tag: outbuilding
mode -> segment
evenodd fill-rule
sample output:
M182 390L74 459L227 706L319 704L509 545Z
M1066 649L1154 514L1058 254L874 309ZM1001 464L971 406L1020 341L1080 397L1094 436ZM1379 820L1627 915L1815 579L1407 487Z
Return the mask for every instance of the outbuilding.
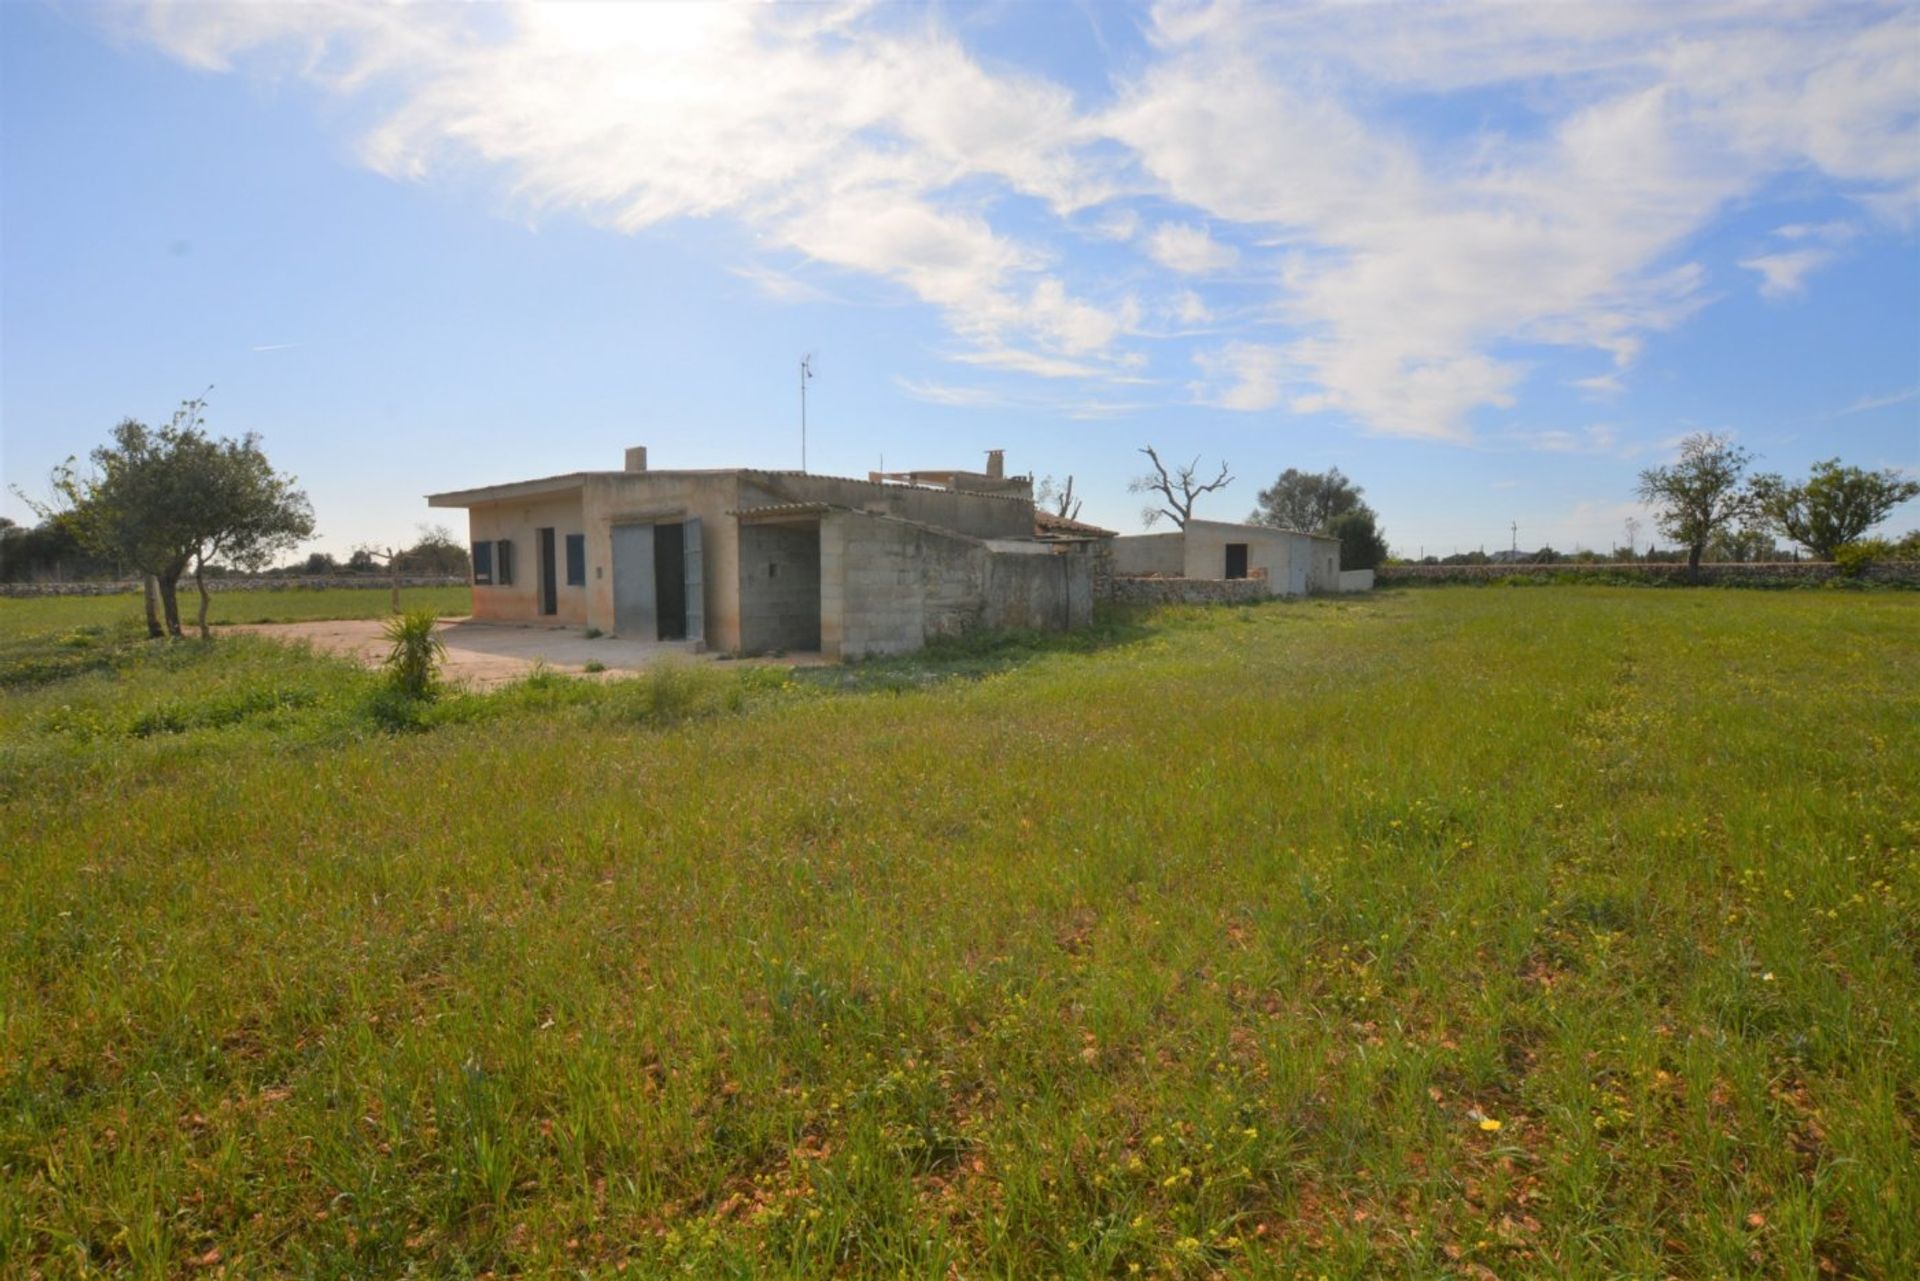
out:
M1157 577L1202 580L1265 579L1270 596L1295 596L1315 592L1336 592L1344 588L1339 566L1339 540L1330 536L1268 526L1191 519L1181 531L1117 537L1111 543L1112 573L1118 577Z

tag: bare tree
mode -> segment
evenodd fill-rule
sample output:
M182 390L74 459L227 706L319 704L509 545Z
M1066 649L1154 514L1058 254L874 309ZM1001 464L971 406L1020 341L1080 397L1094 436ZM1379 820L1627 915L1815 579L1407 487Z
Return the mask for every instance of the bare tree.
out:
M1192 517L1192 510L1197 500L1205 494L1223 489L1234 481L1224 460L1214 480L1202 483L1198 474L1199 458L1170 472L1151 445L1138 451L1148 456L1155 469L1153 474L1140 476L1130 483L1129 492L1159 495L1165 505L1144 507L1142 514L1144 522L1150 527L1164 515L1183 530Z
M1045 478L1037 485L1035 496L1037 503L1051 508L1056 516L1070 520L1077 520L1083 502L1074 495L1075 479L1070 473L1063 486L1057 485L1051 475Z

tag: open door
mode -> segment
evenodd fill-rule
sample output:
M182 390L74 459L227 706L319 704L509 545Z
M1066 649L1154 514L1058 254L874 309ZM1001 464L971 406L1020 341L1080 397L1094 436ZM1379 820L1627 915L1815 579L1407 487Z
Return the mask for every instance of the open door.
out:
M550 616L557 614L557 572L555 530L549 527L544 527L537 530L539 570L539 611L541 615Z
M704 648L704 591L702 537L702 523L698 517L690 517L684 524L685 637L699 648Z

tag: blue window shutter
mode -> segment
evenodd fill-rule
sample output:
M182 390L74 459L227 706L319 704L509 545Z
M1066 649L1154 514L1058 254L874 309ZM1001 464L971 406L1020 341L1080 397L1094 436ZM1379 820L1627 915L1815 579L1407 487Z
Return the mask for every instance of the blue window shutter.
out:
M491 542L482 541L472 544L473 581L477 585L491 585L493 581L493 546Z
M584 586L586 581L585 544L584 534L568 534L565 541L566 586Z

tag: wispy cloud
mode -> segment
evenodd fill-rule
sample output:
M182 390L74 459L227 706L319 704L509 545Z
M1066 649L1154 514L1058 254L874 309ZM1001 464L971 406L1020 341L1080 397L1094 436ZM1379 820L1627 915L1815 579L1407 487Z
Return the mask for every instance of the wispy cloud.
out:
M297 342L281 343L257 345L251 347L250 351L257 353L271 352L296 348L304 344Z
M1530 372L1511 352L1517 343L1597 350L1626 370L1650 337L1685 321L1708 297L1706 270L1685 249L1724 210L1784 174L1816 175L1870 218L1910 226L1920 205L1920 50L1905 6L1584 5L1263 7L1201 1L1154 8L1146 53L1091 91L976 55L940 15L907 22L887 6L545 5L462 6L155 4L133 10L139 34L192 67L301 76L372 113L359 153L377 171L419 182L478 164L537 216L579 215L635 235L680 218L729 218L751 230L764 252L808 261L807 281L877 282L879 293L936 310L954 337L955 360L1046 378L1112 384L1156 360L1184 368L1191 353L1141 331L1142 304L1250 260L1274 266L1233 327L1201 298L1183 323L1209 311L1216 330L1192 398L1234 409L1337 413L1376 433L1463 440L1474 415L1514 404ZM1515 91L1529 128L1418 145L1391 112L1398 102ZM1773 245L1742 260L1770 298L1792 297L1860 229L1852 218L1782 225ZM808 284L745 266L741 274L779 299L804 300ZM1604 395L1618 374L1582 382Z
M1835 412L1834 417L1863 413L1913 402L1920 399L1920 385L1884 395L1862 397L1846 407Z

